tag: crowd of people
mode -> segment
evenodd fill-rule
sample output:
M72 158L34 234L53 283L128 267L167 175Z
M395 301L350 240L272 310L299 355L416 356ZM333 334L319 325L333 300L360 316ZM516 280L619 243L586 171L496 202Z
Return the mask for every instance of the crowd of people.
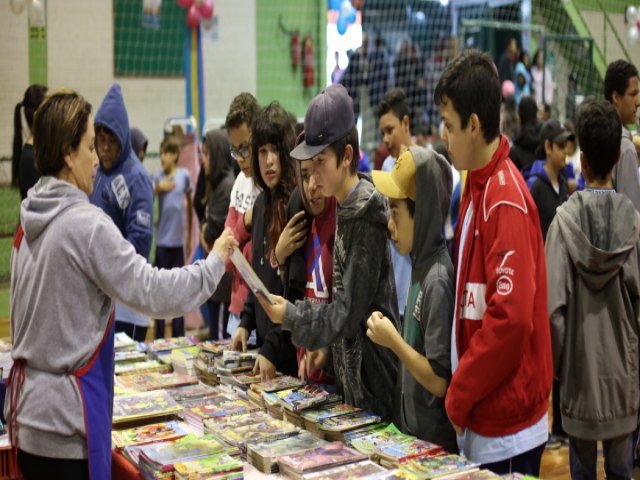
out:
M361 156L353 98L341 84L331 85L310 100L302 127L276 100L262 107L250 93L242 92L231 102L223 129L207 132L202 140L203 166L194 204L201 222L200 244L206 259L183 266L190 253L184 241L184 202L193 195L188 175L176 167L181 144L170 135L161 144L162 171L151 181L139 158L145 142L134 145L121 90L114 84L93 118L90 105L76 91L50 91L32 117L33 157L41 178L26 194L11 262L11 320L14 362L5 406L12 442L25 478L41 478L62 471L72 478L108 478L113 367L112 332L115 326L143 339L147 328L137 317L171 319L174 336L185 333L180 315L207 301L216 316L228 304L228 322L215 336L231 335L233 350L259 349L254 372L269 380L279 372L300 376L339 392L347 403L372 411L409 433L463 455L493 472L539 475L543 450L552 444L569 443L572 478L596 479L597 440L603 440L606 478L631 478L640 404L640 173L638 156L626 125L633 124L640 101L637 68L622 60L608 66L603 100L587 100L578 108L575 126L550 118L541 123L536 91L521 89L510 136L504 134L502 75L510 66L476 50L466 50L447 64L433 91L442 121L441 138L421 147L413 122L411 94L398 87L381 93L375 110L382 140L390 156L371 175L359 173ZM227 259L231 247L238 247L271 294L270 301L250 290ZM155 269L147 263L153 229L153 194L160 202ZM549 425L549 398L553 399L553 425Z

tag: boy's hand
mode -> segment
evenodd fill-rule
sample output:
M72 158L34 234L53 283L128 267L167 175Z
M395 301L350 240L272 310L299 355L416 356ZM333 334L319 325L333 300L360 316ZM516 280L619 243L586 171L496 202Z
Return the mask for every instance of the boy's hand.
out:
M259 354L256 359L256 361L252 373L255 375L259 373L262 381L271 379L276 377L276 369L274 364L263 355Z
M388 318L383 316L380 312L373 312L367 322L367 336L375 343L390 349L392 349L399 335L399 334L392 322Z
M228 226L214 243L212 251L218 254L225 263L230 253L231 248L235 246L236 247L238 246L238 242L233 236L231 229Z
M204 235L206 227L206 223L203 223L203 224L200 231L200 243L202 246L204 250L207 255L210 253L211 249L211 245L210 245L206 242L205 235Z
M187 261L187 263L190 263L191 259L191 240L190 235L187 242L185 245L185 254Z
M240 326L237 329L233 337L231 345L231 350L235 351L239 351L246 352L247 350L247 343L249 336L249 331L245 328Z
M167 178L163 178L158 182L157 186L157 190L160 192L167 192L172 191L175 187L176 186L175 182L171 179Z
M281 265L294 252L306 243L307 235L307 222L304 211L300 211L291 218L283 230L278 240L275 250L276 259Z
M275 304L270 304L267 300L260 295L256 295L257 299L267 315L273 323L277 324L281 324L283 323L287 302L283 297L276 295L271 294L271 297Z
M298 374L300 378L306 379L316 372L322 369L325 365L327 360L327 356L325 351L321 349L314 352L307 351L302 359L300 363L299 370Z
M458 436L463 436L464 434L464 430L462 427L458 426L452 422L450 418L449 419L449 420L452 425L454 429L454 430Z

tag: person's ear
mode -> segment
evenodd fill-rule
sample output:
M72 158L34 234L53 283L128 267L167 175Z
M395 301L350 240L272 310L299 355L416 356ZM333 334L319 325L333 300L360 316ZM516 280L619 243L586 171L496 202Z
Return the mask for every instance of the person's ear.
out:
M410 120L408 115L404 115L401 121L401 124L402 128L405 132L409 132L410 130Z
M73 167L73 157L72 152L73 152L71 148L69 148L67 152L64 155L64 162L65 166L71 170Z
M343 158L341 163L342 163L348 170L353 160L354 154L352 145L348 144L347 144L345 148Z
M585 158L584 151L580 151L580 162L581 166L582 174L585 179L586 183L587 182L591 180L591 174L589 166Z
M549 140L544 140L544 147L545 153L546 155L550 155L552 151L552 142Z
M613 105L617 107L619 102L620 102L620 94L616 91L614 90L612 93L612 101Z
M469 128L471 129L471 133L473 138L477 138L479 134L482 135L480 121L478 116L476 113L472 113L469 118L468 123Z

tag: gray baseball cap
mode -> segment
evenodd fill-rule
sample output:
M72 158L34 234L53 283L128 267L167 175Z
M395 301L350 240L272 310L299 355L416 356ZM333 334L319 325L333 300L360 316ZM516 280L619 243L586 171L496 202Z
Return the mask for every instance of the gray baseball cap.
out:
M305 116L304 127L304 140L289 155L298 160L305 160L316 156L328 146L347 135L356 123L353 110L353 102L346 89L339 83L328 87L313 98L309 105Z

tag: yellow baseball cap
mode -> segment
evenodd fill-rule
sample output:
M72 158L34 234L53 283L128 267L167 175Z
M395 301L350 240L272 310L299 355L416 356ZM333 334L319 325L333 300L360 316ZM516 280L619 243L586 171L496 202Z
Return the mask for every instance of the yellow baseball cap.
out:
M378 171L373 171L372 176L374 184L378 191L384 195L391 198L403 199L408 198L414 201L416 200L416 169L414 160L411 152L407 150L398 158L392 172Z

